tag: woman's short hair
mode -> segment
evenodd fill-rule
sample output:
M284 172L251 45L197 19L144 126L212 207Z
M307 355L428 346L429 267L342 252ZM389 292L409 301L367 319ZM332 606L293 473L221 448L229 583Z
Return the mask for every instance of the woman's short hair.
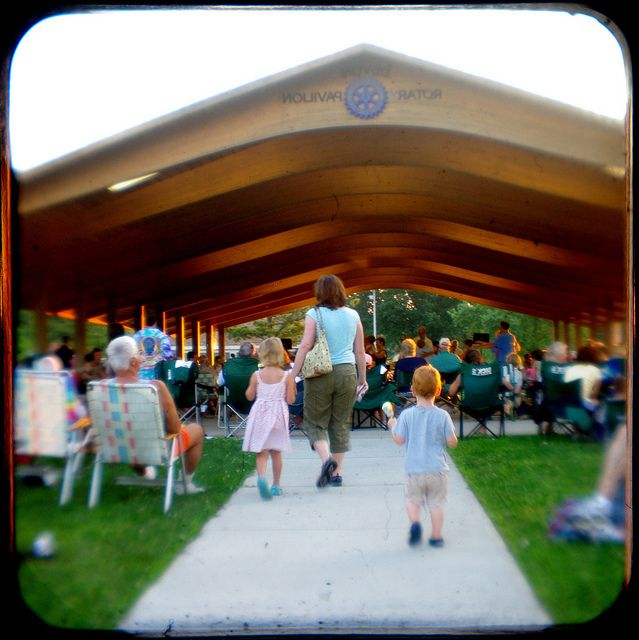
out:
M579 362L584 362L596 364L600 363L602 360L601 353L596 347L591 344L587 344L580 347L576 355L576 360Z
M414 340L410 338L407 338L402 341L400 345L400 357L415 357L416 353L416 344Z
M482 364L483 359L479 350L475 349L469 349L466 353L464 357L464 362L468 364Z
M336 309L345 306L347 298L345 288L340 278L332 274L328 274L319 277L315 284L315 295L319 306L324 306L332 309Z
M430 363L419 367L414 371L412 381L412 388L415 395L427 398L438 396L441 391L442 384L439 372Z
M285 365L287 361L286 353L284 349L282 341L279 337L269 337L262 341L258 347L258 357L262 366L272 366L281 367Z
M120 336L111 341L108 345L106 350L108 363L115 372L127 370L130 366L132 358L136 357L139 352L138 345L134 338L127 336Z

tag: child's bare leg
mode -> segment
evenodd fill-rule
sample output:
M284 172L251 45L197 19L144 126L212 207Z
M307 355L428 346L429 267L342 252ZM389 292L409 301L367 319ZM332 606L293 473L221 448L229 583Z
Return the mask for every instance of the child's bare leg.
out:
M269 451L265 450L257 453L256 456L256 469L259 476L265 476L267 468L268 463Z
M431 535L432 539L437 540L442 538L442 531L444 519L444 511L441 507L430 511L430 515L432 528L432 533Z
M281 475L283 464L281 451L271 450L270 453L272 464L273 482L273 486L279 487L280 485Z
M421 510L420 505L410 501L406 501L406 508L407 514L411 523L416 523L420 522Z

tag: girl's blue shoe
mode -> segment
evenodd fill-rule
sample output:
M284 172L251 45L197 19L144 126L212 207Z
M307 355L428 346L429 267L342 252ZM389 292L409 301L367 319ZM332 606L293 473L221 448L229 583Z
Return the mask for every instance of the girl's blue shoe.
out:
M279 486L275 486L275 485L271 487L271 494L274 496L281 496L282 494L282 490Z
M265 478L261 476L258 476L257 485L260 495L264 500L268 500L272 499L272 495L267 482Z

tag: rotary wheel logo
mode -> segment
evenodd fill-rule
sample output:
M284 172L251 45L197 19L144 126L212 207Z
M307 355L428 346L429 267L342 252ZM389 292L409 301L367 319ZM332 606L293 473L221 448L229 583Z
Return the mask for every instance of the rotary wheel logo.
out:
M348 110L355 116L362 119L371 119L376 117L383 112L387 103L387 93L383 84L375 79L360 79L352 82L347 88L345 95L345 103Z

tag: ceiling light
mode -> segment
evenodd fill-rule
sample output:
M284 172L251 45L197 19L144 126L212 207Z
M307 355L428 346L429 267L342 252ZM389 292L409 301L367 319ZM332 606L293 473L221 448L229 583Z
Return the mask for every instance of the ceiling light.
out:
M626 173L625 167L615 166L609 166L604 166L604 172L610 176L614 178L623 178Z
M146 182L157 176L159 172L155 172L148 174L127 180L116 183L108 187L108 190L112 192L118 192L126 190L138 185L144 182Z

